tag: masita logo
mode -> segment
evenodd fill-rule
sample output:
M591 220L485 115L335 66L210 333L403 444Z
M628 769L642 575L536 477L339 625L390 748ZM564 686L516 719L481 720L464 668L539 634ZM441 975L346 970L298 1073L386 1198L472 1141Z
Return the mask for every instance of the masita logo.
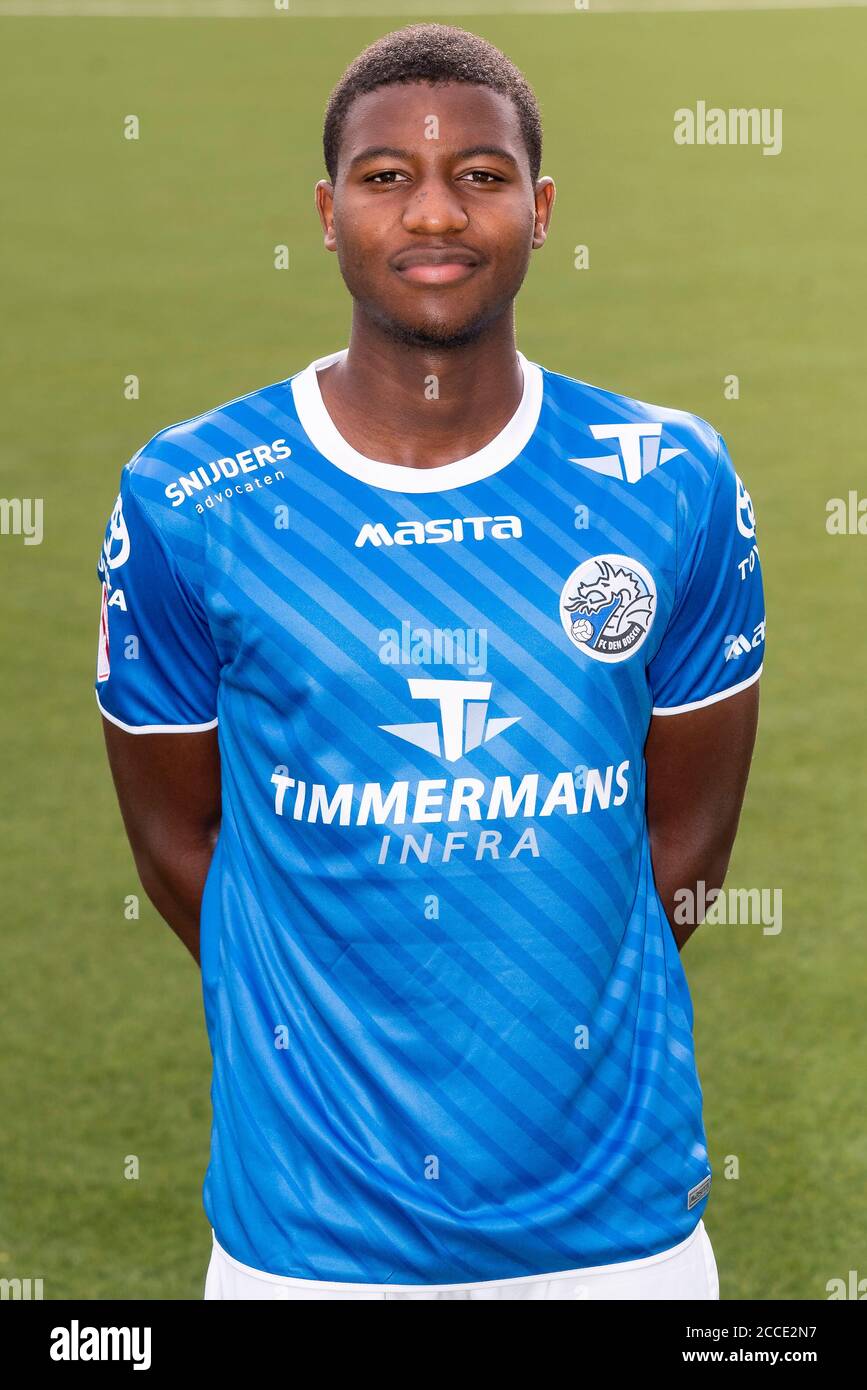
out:
M724 641L724 658L726 662L733 661L761 646L765 642L766 621L764 617L754 628L751 636L747 636L742 633L726 635Z
M654 619L656 600L655 583L649 571L636 560L612 553L586 560L571 573L561 591L560 616L564 630L575 645L593 659L608 663L620 662L635 654L646 639Z
M410 545L430 543L459 542L469 539L480 541L488 537L499 541L523 536L521 521L517 516L476 516L470 517L432 520L424 522L419 520L399 522L392 530L383 522L364 524L356 537L355 546L362 547L368 543L375 546Z

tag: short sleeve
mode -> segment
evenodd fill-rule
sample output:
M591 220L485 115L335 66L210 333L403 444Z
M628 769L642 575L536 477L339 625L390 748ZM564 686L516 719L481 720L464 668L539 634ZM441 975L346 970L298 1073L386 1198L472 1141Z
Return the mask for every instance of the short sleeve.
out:
M674 604L660 647L647 668L655 715L672 715L710 704L739 692L757 680L762 671L765 637L765 605L753 506L748 492L736 473L723 439L719 436L718 457L706 500L694 532L685 539L685 553L680 556Z
M220 665L202 603L133 486L129 464L122 473L120 492L108 523L97 569L102 585L96 680L96 700L107 719L132 733L192 732L213 728L217 722L217 693Z

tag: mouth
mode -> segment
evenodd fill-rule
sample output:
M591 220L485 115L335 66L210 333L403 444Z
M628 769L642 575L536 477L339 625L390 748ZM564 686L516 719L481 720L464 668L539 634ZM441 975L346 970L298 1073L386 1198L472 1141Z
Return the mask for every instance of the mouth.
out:
M428 285L440 285L457 283L470 277L478 267L478 258L471 252L461 249L444 248L412 251L397 257L393 267L401 277L413 283Z

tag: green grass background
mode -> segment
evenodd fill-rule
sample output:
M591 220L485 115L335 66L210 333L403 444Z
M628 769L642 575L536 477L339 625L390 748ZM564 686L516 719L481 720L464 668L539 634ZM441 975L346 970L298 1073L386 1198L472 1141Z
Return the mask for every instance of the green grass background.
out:
M348 341L349 305L334 258L324 253L313 204L324 102L347 61L399 20L295 20L0 19L3 335L0 369L0 495L45 498L44 544L0 536L2 918L0 1040L0 1277L43 1277L46 1298L200 1298L211 1237L199 1202L209 1130L209 1065L196 967L143 899L140 921L125 920L124 897L139 891L105 762L92 688L98 611L95 562L122 465L155 430L290 373ZM551 236L533 264L518 306L518 345L545 366L630 394L699 412L722 430L755 499L768 600L768 649L758 750L728 884L783 889L783 931L773 938L750 926L702 928L686 950L715 1182L706 1220L716 1250L724 1298L824 1299L828 1279L867 1269L865 1094L864 726L866 537L828 537L826 499L866 490L864 450L866 197L861 144L867 123L867 14L857 10L805 12L475 18L466 24L501 45L523 68L539 95L547 135L543 170L559 184ZM672 143L673 110L697 101L784 108L784 152L770 159L757 148L679 148ZM291 246L289 272L271 268L275 243ZM571 268L576 244L590 245L590 272ZM138 143L121 138L126 114L142 119ZM725 374L740 376L740 401L723 399ZM126 374L141 377L141 400L123 399ZM125 1155L140 1157L140 1180L123 1179ZM738 1157L739 1178L724 1179L726 1156Z

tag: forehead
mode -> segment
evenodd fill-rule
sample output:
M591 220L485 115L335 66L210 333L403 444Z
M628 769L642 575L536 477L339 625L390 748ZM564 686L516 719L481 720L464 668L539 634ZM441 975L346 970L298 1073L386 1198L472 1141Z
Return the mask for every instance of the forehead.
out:
M385 145L405 149L421 156L448 156L463 148L487 143L504 148L522 165L528 162L516 107L508 96L481 85L452 82L445 83L413 82L388 85L357 97L348 111L341 137L339 160L344 169L352 158L370 145ZM432 127L431 116L436 118L437 127Z

